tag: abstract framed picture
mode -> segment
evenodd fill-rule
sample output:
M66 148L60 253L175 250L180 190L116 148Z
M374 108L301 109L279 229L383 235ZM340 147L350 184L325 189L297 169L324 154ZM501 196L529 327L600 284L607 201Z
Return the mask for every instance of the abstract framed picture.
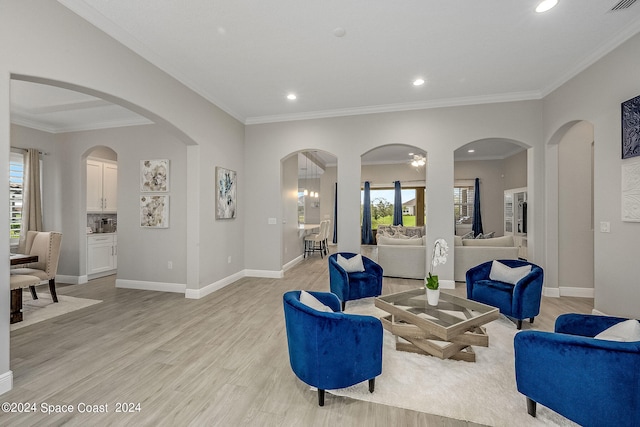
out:
M140 163L140 192L165 192L169 191L169 159L159 159L157 160L142 160Z
M140 223L141 227L150 228L169 228L169 195L140 195Z
M237 175L235 171L221 167L215 167L216 183L215 187L216 195L216 219L232 219L236 218L237 208Z
M640 155L640 95L621 104L621 110L622 146L622 159L634 157Z

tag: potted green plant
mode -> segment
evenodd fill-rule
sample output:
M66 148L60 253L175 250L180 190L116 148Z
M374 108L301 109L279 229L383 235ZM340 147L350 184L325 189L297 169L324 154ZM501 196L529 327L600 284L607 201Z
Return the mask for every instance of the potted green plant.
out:
M425 285L428 304L436 307L438 305L439 297L439 284L438 275L433 275L432 272L433 268L440 264L446 263L448 250L448 246L445 240L441 238L435 240L435 242L428 274L425 278Z

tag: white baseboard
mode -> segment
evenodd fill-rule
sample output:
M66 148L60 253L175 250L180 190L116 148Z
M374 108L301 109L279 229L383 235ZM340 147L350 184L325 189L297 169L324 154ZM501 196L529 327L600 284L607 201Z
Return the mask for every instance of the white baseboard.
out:
M304 259L303 255L298 256L298 257L287 263L283 266L283 271L285 272L293 267L299 263Z
M13 387L13 374L11 370L0 375L0 395L1 395L10 391Z
M439 287L442 289L455 289L455 282L454 280L450 280L443 279L439 280Z
M180 293L184 294L186 290L186 284L173 283L155 282L119 279L116 279L116 287L119 288L146 290L168 292Z
M199 299L204 297L218 290L223 288L240 279L246 276L244 272L242 271L232 275L210 284L202 288L198 289L186 289L185 294L185 298L192 299Z
M245 274L245 276L249 277L270 278L283 278L284 276L284 271L282 270L278 271L264 270L244 270Z
M578 297L585 298L594 298L595 294L595 288L589 288L567 287L559 287L560 296Z
M549 297L555 297L555 298L563 296L572 297L590 298L594 298L595 292L594 288L563 287L555 288L543 287L543 295Z

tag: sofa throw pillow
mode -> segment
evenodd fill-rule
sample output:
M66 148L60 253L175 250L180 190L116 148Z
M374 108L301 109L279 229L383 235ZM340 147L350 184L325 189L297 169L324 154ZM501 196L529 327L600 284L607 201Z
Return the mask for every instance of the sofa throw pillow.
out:
M309 307L322 312L333 312L333 310L329 307L324 304L311 294L301 289L300 294L300 302Z
M337 262L347 273L354 272L364 272L365 270L363 263L362 257L363 256L359 254L349 259L347 259L338 253L337 258Z
M524 266L512 268L494 259L491 269L489 277L492 280L513 284L514 285L531 272L531 265Z
M495 237L494 236L495 232L491 232L483 234L483 239L487 239Z
M474 237L474 233L475 232L471 231L462 236L462 239L473 239Z
M594 338L599 339L612 341L629 342L640 341L640 323L634 319L630 319L616 324L596 335Z

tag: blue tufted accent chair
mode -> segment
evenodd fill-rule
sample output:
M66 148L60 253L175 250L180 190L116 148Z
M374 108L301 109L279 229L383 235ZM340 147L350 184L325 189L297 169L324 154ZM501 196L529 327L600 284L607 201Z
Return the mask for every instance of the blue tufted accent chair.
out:
M640 342L620 342L595 339L595 335L616 324L627 319L615 317L575 314L565 314L558 317L555 324L555 333L530 330L517 333L514 340L516 382L518 391L526 396L528 412L535 417L537 402L583 426L640 426Z
M343 388L368 380L370 393L374 391L375 379L382 371L382 350L383 330L380 320L371 316L345 314L340 311L340 302L334 294L322 292L309 292L335 312L318 311L300 302L300 291L289 291L283 295L284 311L290 362L292 369L298 378L307 384L318 388L318 401L320 406L324 406L325 390Z
M346 301L354 300L369 297L379 296L382 292L383 268L372 260L366 257L362 256L365 272L354 272L348 273L336 262L338 253L348 260L357 254L346 252L342 252L329 255L330 290L342 301L342 310L344 310Z
M488 261L468 270L466 276L467 298L479 302L499 308L500 312L517 320L517 328L521 329L523 319L529 318L531 324L540 311L540 307L543 283L543 271L541 267L523 260L498 260L511 268L520 267L528 265L532 266L531 272L514 285L498 281L494 281L489 278L493 261Z

